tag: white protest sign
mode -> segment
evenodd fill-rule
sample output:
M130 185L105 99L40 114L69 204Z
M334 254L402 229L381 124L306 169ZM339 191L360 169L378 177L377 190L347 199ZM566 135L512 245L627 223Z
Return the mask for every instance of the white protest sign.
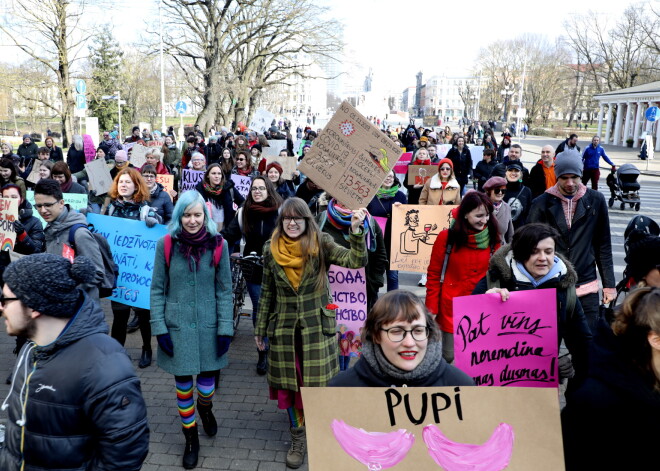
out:
M255 112L249 124L249 128L254 131L262 133L270 127L275 115L271 113L263 108L258 108Z
M104 159L96 159L84 165L88 175L89 182L97 195L102 195L108 192L112 183L112 178L110 172Z
M243 176L235 174L231 174L231 180L235 183L235 188L245 199L250 191L251 183L251 178L248 176Z
M145 156L150 150L149 148L140 144L137 144L133 146L130 157L130 163L138 169L142 167L146 162Z
M188 169L183 169L179 188L181 193L190 190L194 190L196 186L199 182L203 180L205 171Z

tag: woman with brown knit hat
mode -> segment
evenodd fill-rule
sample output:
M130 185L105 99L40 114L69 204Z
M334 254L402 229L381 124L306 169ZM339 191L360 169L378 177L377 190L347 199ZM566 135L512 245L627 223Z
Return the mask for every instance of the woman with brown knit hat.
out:
M283 200L295 196L295 186L291 180L286 180L282 177L283 173L283 167L277 162L272 162L266 166L266 174L270 182L272 182L275 187L277 192Z

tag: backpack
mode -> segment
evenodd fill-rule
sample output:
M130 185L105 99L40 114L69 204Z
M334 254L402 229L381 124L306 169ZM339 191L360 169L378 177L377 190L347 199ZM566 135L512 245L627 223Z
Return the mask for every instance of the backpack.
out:
M169 270L171 260L173 244L172 242L172 238L170 234L166 234L164 238L164 251L166 266ZM214 266L217 267L222 259L222 250L224 246L225 241L226 240L222 239L220 244L216 247L214 251L213 258Z
M99 286L99 297L103 298L112 296L113 292L117 287L117 280L119 276L119 272L118 267L113 258L111 248L106 238L101 234L95 231L91 230L87 224L80 223L70 226L68 241L71 248L75 250L75 233L78 229L83 228L89 230L97 244L103 261L104 273L103 279Z

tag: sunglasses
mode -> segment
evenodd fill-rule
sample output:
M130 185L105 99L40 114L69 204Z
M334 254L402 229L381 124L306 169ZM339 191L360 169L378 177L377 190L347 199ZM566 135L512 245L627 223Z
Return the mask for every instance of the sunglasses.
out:
M496 194L504 194L506 191L506 189L495 189L492 191Z
M449 167L444 167L440 168L440 171L451 171L451 168Z

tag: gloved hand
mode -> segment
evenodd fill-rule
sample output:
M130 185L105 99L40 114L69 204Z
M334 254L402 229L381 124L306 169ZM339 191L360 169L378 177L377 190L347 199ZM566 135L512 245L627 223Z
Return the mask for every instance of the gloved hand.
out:
M169 333L165 334L157 335L157 340L158 344L163 352L172 358L174 353L173 348L173 343L171 337Z
M148 228L151 228L158 224L158 220L154 217L149 216L145 218L145 222Z
M568 355L559 356L558 361L559 376L560 380L573 378L575 376L575 372L572 363L572 359L569 353Z
M614 164L611 169L613 173L616 171L616 167Z
M220 335L218 336L217 337L217 353L218 357L221 357L227 353L232 340L232 336L226 336Z
M22 234L25 230L23 225L20 221L16 220L13 224L14 230L17 236Z
M97 196L96 191L94 190L90 190L89 193L89 195L93 197L96 196Z

